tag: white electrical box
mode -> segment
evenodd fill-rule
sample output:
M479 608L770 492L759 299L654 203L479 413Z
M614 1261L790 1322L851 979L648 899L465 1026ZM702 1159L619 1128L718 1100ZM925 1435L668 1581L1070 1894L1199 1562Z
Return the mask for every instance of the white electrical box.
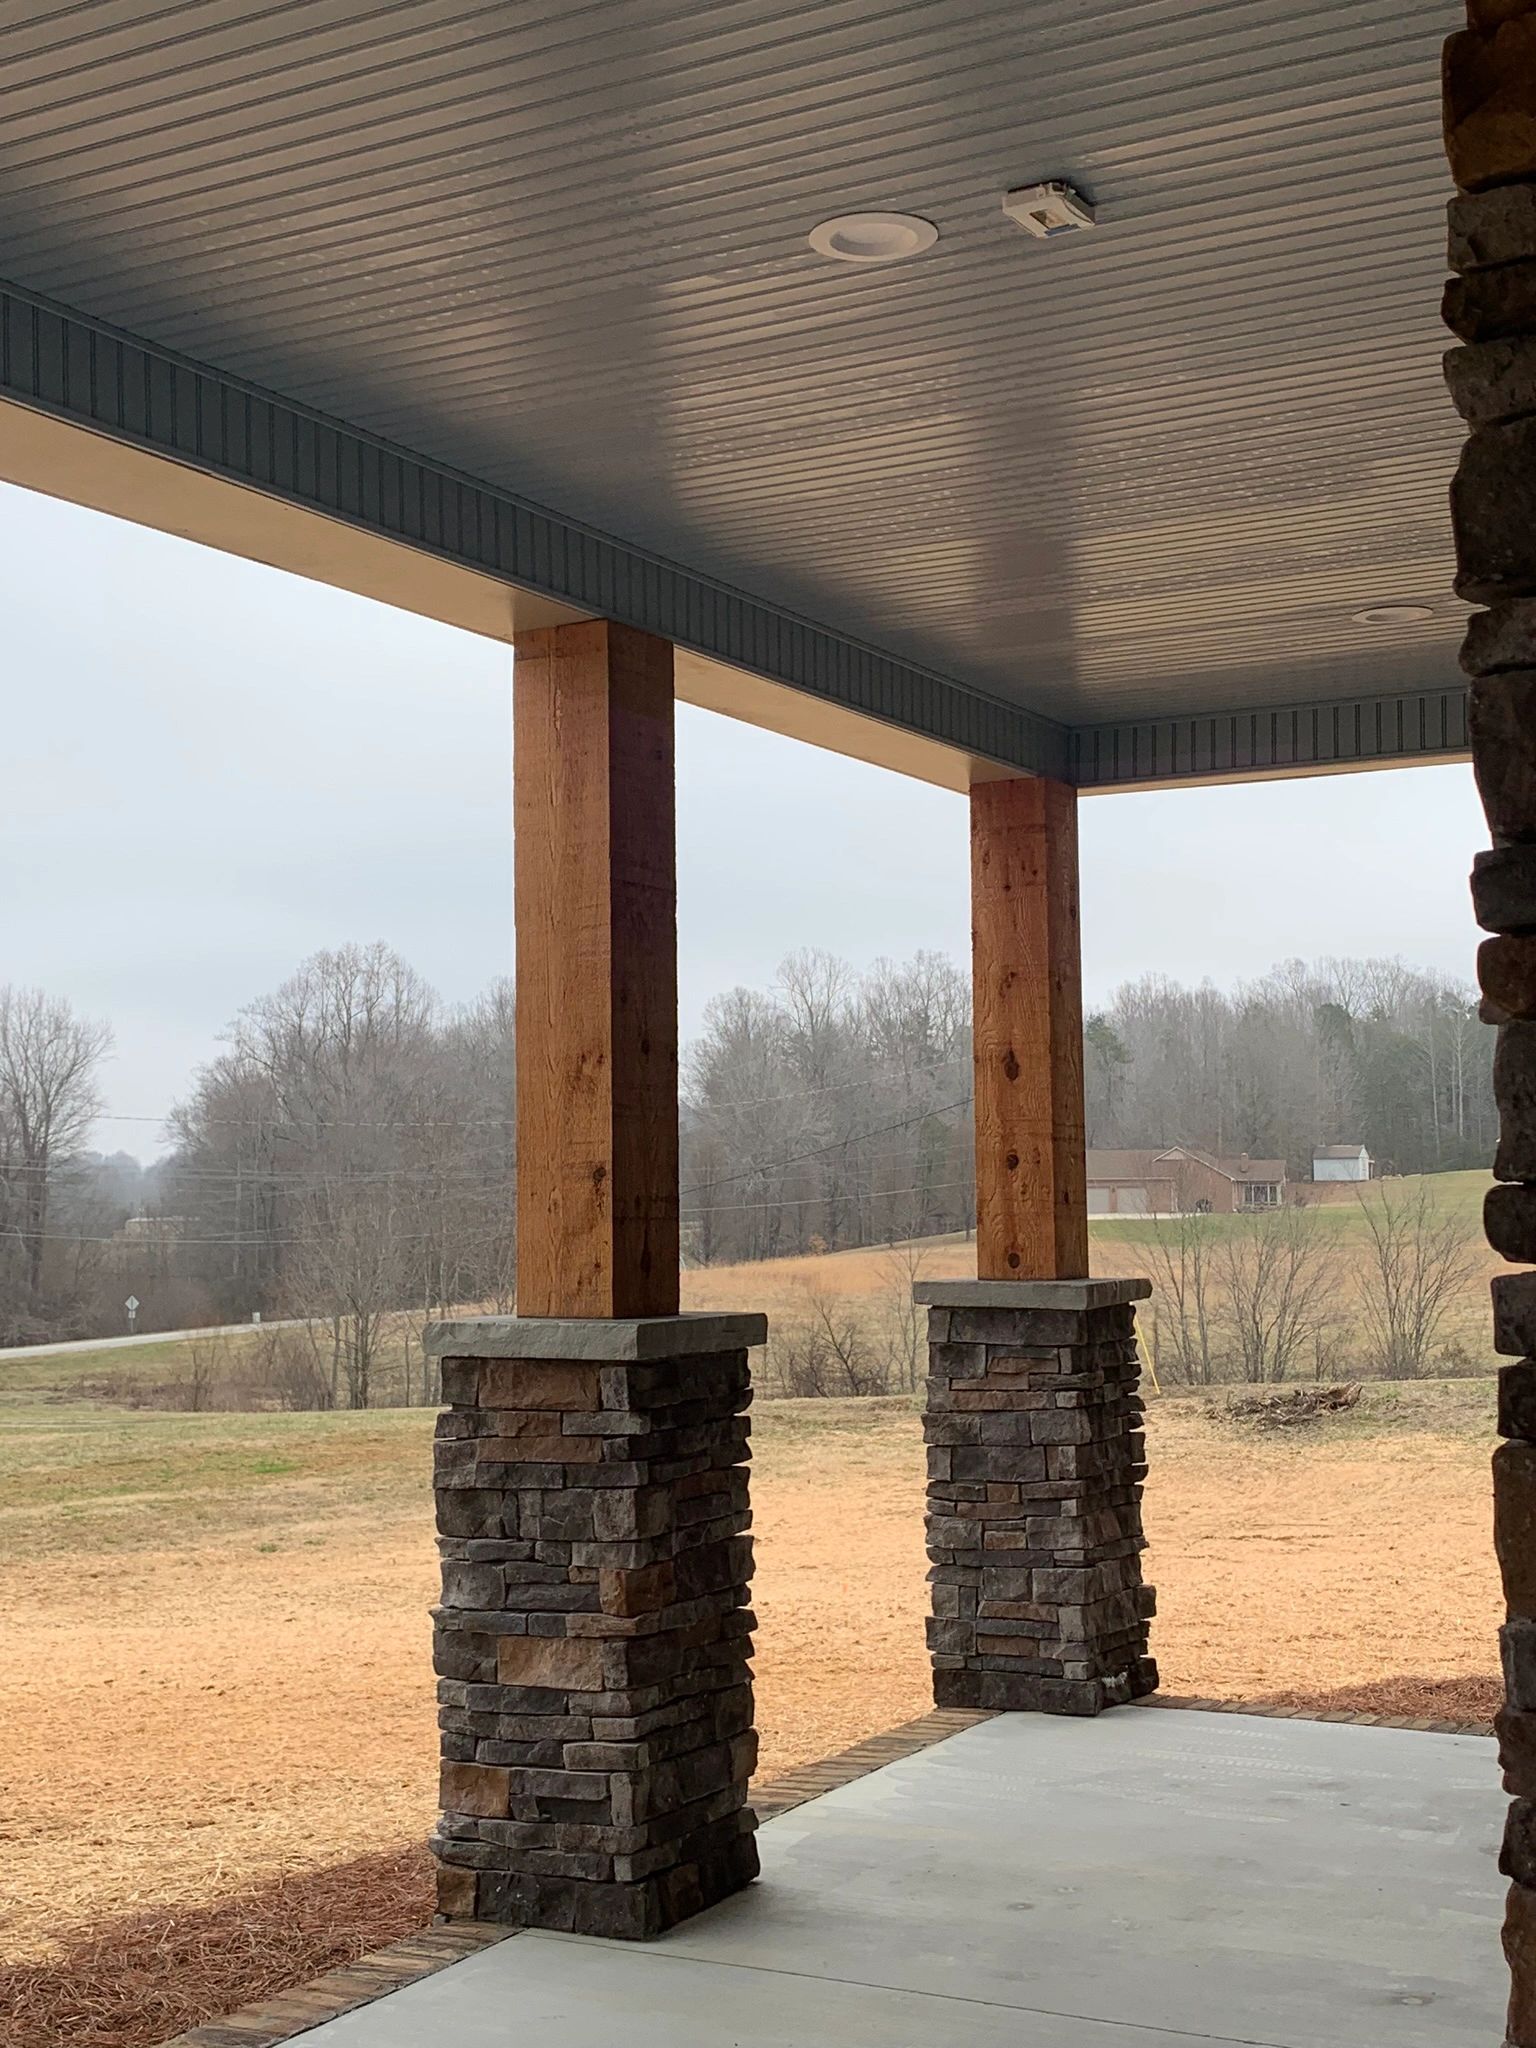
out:
M1054 181L1011 190L1002 199L1003 212L1036 238L1049 239L1091 228L1097 223L1094 205L1065 182Z

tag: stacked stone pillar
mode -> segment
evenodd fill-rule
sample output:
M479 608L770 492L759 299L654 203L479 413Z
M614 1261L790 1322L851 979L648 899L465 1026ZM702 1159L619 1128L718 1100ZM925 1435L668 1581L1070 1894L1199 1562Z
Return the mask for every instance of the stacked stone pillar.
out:
M929 1468L927 1526L933 1613L928 1625L937 1705L1089 1716L1156 1689L1156 1668L1146 1649L1155 1595L1141 1578L1144 1441L1133 1302L1150 1294L1149 1282L1082 1281L924 1283L915 1292L929 1307L930 1372L925 1420Z
M1446 321L1463 343L1446 357L1450 390L1471 431L1453 490L1459 594L1475 606L1464 648L1474 766L1494 845L1474 862L1473 893L1478 922L1491 934L1478 954L1485 1018L1499 1028L1494 1078L1502 1128L1485 1223L1493 1248L1516 1265L1536 1266L1536 0L1469 0L1469 28L1446 44L1445 77L1446 142L1459 195L1451 203ZM1498 1721L1506 1789L1513 1795L1500 1867L1510 1879L1504 1939L1513 1984L1507 2037L1513 2048L1536 2048L1536 1273L1526 1270L1494 1281L1495 1343L1513 1362L1500 1371L1499 1432L1506 1440L1494 1457L1495 1533L1508 1614L1502 1637L1507 1700Z
M748 1883L758 1872L748 1792L756 1745L749 1660L748 1349L766 1337L762 1317L684 1316L636 1320L479 1319L436 1325L428 1346L442 1361L445 1408L436 1431L435 1482L443 1597L434 1617L441 1728L441 1822L433 1839L445 1916L624 1938L649 1938Z

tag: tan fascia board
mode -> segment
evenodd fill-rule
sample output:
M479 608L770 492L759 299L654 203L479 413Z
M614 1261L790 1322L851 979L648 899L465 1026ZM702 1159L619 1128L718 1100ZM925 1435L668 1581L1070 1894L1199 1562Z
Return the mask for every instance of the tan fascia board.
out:
M1021 776L1023 770L989 761L845 707L828 699L679 648L676 657L675 684L679 700L868 764L963 793L979 781Z
M8 482L506 643L517 632L590 618L591 614L416 547L21 404L0 399L0 477ZM679 647L675 669L678 700L916 779L963 792L976 781L1016 775L1020 770L988 761L803 691Z
M417 548L12 401L0 401L0 479L35 491L496 639L509 641L514 631L569 622L588 615Z

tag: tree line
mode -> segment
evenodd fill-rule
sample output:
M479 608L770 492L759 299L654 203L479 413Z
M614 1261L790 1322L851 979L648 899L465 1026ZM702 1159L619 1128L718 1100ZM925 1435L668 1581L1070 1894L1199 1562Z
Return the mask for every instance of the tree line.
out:
M316 1319L287 1371L307 1377L306 1399L368 1405L390 1317L426 1319L457 1303L510 1306L515 1288L514 1004L507 981L452 1009L391 948L378 944L322 951L241 1011L166 1123L169 1152L152 1167L88 1150L111 1031L39 992L0 988L0 1341L120 1332L130 1287L145 1330L288 1316ZM683 1243L687 1261L710 1265L967 1231L973 1227L969 975L931 951L862 969L813 949L790 955L766 990L735 989L712 1000L683 1062L681 1097ZM1392 1173L1485 1163L1494 1148L1491 1041L1469 989L1394 961L1292 962L1229 992L1153 978L1127 984L1086 1023L1084 1058L1090 1144L1143 1147L1179 1143L1284 1160L1304 1178L1316 1143L1361 1140Z
M1085 1088L1089 1145L1136 1148L1182 1141L1224 1156L1283 1159L1293 1179L1308 1179L1315 1145L1363 1142L1384 1173L1406 1175L1485 1165L1492 1157L1497 1134L1492 1082L1493 1031L1480 1021L1475 990L1449 977L1392 960L1324 959L1312 964L1295 959L1227 993L1207 982L1194 989L1155 975L1124 984L1085 1028Z

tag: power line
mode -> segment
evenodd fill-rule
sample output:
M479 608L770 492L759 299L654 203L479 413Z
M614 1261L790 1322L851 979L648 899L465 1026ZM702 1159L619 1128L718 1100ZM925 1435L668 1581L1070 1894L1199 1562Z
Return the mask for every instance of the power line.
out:
M433 1119L353 1119L337 1118L289 1119L273 1116L243 1118L221 1117L202 1117L195 1119L199 1127L253 1129L277 1133L289 1130L386 1129L452 1130L514 1127L515 1118ZM175 1111L158 1116L103 1111L94 1121L159 1125L162 1129L172 1121Z
M137 1237L119 1234L107 1236L47 1232L36 1234L14 1227L0 1234L27 1243L95 1244L130 1249L140 1247L160 1253L187 1248L255 1248L307 1246L312 1248L325 1241L319 1232L303 1236L275 1238L262 1235L190 1236L171 1231L147 1232ZM389 1244L400 1245L436 1242L440 1234L436 1230L389 1237ZM498 1241L499 1232L455 1244L454 1250L482 1248ZM152 1223L163 1219L149 1218Z
M934 1116L939 1116L970 1106L974 1097L967 1095L953 1102L928 1109L890 1124L834 1140L800 1153L681 1189L682 1197L702 1194L768 1173L779 1173L790 1167L854 1145L866 1143L873 1138L912 1128Z
M880 1068L863 1078L802 1090L785 1090L757 1098L730 1100L718 1102L706 1098L700 1101L691 1101L684 1105L699 1115L729 1109L743 1109L774 1105L784 1101L803 1100L858 1088L890 1086L896 1081L939 1073L950 1067L965 1064L970 1056L967 1052L958 1052L931 1064L913 1068L896 1068L892 1074Z
M516 1165L509 1160L503 1168L484 1171L426 1166L403 1166L351 1171L322 1166L279 1170L252 1164L235 1167L182 1167L171 1161L162 1168L162 1177L172 1189L186 1184L243 1187L252 1189L322 1187L329 1190L425 1183L450 1193L501 1189L515 1179ZM703 1182L682 1190L684 1195L730 1184L732 1179L780 1172L797 1163L827 1151L857 1147L877 1137L913 1127L971 1102L968 1095L961 1102L931 1106L893 1123L847 1133L812 1151L742 1169L741 1174ZM0 1172L0 1181L28 1172L64 1181L82 1171L79 1161L62 1164L21 1162Z
M275 1245L279 1243L311 1243L314 1237L267 1237L261 1233L200 1238L163 1230L177 1219L157 1213L137 1220L162 1227L162 1233L180 1245ZM753 1202L714 1202L703 1208L683 1208L684 1217L700 1217L724 1210L759 1210L763 1208L814 1208L817 1203L837 1198L820 1193L789 1196L765 1196ZM939 1194L962 1184L944 1181L936 1187L916 1186L909 1188L850 1188L845 1198L875 1203L898 1194ZM96 1237L68 1231L44 1231L42 1243L69 1243L73 1245L131 1245L134 1239L120 1232L112 1237ZM461 1196L510 1194L511 1183L501 1178L446 1183L446 1192ZM334 1175L322 1177L329 1191L358 1186L389 1186L394 1177L387 1174ZM783 1161L782 1166L752 1167L747 1173L777 1174L796 1161ZM679 1194L690 1194L728 1185L725 1180L702 1183ZM3 1234L26 1238L33 1234L14 1226ZM213 1178L235 1183L239 1176L211 1176ZM254 1187L257 1177L248 1175L243 1178ZM142 1234L146 1241L154 1236L154 1228ZM903 1159L902 1163L915 1164L915 1159ZM887 1158L887 1165L898 1163Z
M722 1213L757 1213L764 1210L779 1210L791 1207L826 1205L830 1199L824 1192L808 1196L716 1205L706 1209L685 1210L680 1212L685 1220ZM848 1202L874 1203L909 1194L935 1195L969 1187L970 1182L961 1182L890 1189L866 1189L847 1195Z
M229 1168L184 1168L169 1160L162 1167L163 1176L177 1185L187 1182L232 1182L255 1187L320 1182L351 1185L432 1179L444 1185L494 1185L503 1175L495 1172L407 1166L353 1172L332 1167L271 1170L252 1164ZM80 1161L75 1160L65 1163L19 1163L11 1167L0 1167L0 1182L22 1173L41 1174L62 1182L82 1170ZM514 1171L510 1161L502 1173Z
M202 1117L195 1120L200 1128L254 1129L275 1134L292 1130L328 1131L341 1129L446 1130L514 1128L516 1117L411 1119L288 1118L262 1115L258 1117ZM900 1081L935 1074L966 1062L968 1054L963 1050L928 1064L912 1068L876 1069L864 1077L802 1089L784 1089L765 1096L722 1101L681 1099L681 1107L695 1114L769 1106L782 1102L808 1100L855 1089L891 1086ZM104 1111L94 1121L168 1126L175 1111L158 1116Z
M260 1233L185 1234L163 1227L176 1219L149 1217L144 1221L163 1226L136 1239L123 1233L104 1235L64 1232L29 1233L14 1227L4 1234L26 1240L53 1243L111 1245L129 1249L139 1244L159 1250L210 1248L283 1248L316 1244L316 1234L276 1237ZM748 1213L823 1205L838 1199L824 1190L802 1197L768 1197L735 1203L713 1203L700 1207L679 1209L684 1221L719 1213ZM779 1161L679 1191L682 1197L702 1193L762 1174L776 1174L840 1148L842 1140ZM938 1194L969 1186L969 1182L913 1185L899 1188L848 1187L841 1199L871 1203L911 1194ZM970 1097L937 1110L882 1127L864 1136L880 1136L911 1128L929 1116L969 1105ZM394 1237L390 1241L400 1245L432 1242L440 1235L435 1230ZM498 1232L469 1242L471 1248L497 1242ZM470 1184L489 1191L505 1186L498 1180ZM343 1175L331 1178L337 1188L355 1184Z

